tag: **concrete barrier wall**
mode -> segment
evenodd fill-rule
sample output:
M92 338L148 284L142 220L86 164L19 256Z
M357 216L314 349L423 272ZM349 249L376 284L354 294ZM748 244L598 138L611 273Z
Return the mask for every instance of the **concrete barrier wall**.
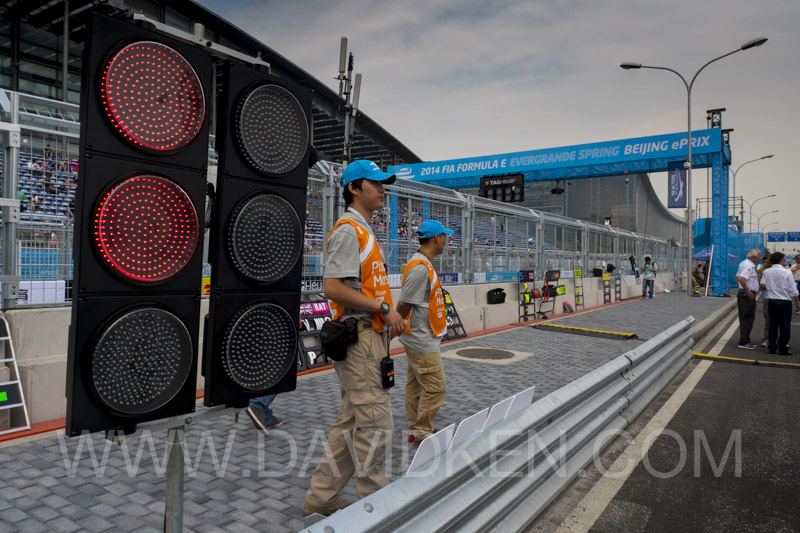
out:
M9 322L18 360L20 375L32 422L39 422L64 417L66 412L66 366L69 323L71 319L71 309L67 307L55 308L18 309L5 311L5 315ZM518 322L518 301L517 282L445 286L452 298L466 331L472 333ZM588 278L583 280L585 309L603 305L602 278ZM641 296L641 285L636 284L634 275L621 277L622 300ZM555 299L555 315L561 314L563 301L569 301L575 308L573 280L563 280L562 285L566 286L566 294ZM502 287L507 295L505 304L488 305L486 299L487 290ZM671 275L660 274L657 281L671 290L678 287ZM201 306L201 317L207 313L208 301L203 300ZM396 303L400 298L400 290L396 289L391 292ZM198 365L198 388L203 388L204 384ZM390 347L395 348L402 346L396 338ZM202 338L200 338L199 353L202 354ZM614 298L613 278L612 280L612 302ZM14 417L13 423L22 423ZM538 287L543 282L536 281ZM201 318L201 337L203 331ZM657 293L663 291L657 287Z

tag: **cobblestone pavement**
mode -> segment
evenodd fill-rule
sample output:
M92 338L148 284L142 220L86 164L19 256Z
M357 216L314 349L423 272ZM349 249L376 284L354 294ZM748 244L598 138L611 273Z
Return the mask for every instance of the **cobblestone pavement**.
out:
M271 407L286 422L265 437L256 431L244 413L237 423L231 415L188 426L186 433L184 523L187 532L285 532L303 529L302 505L310 476L322 453L326 434L339 408L339 384L334 372L328 371L301 377L296 392L279 395ZM165 506L166 431L158 431L128 440L124 447L109 443L99 435L70 439L53 436L0 448L0 531L44 532L162 531ZM448 395L437 418L438 428L453 423L534 384L538 399L616 357L691 314L699 321L720 309L730 300L723 298L688 298L684 292L658 295L654 300L635 300L555 319L556 323L597 329L637 333L638 339L618 340L542 331L526 326L445 344L443 352L466 347L498 348L534 354L506 365L454 358L444 358ZM397 384L391 396L395 430L390 464L392 480L403 475L415 450L408 444L403 393L407 368L404 356L395 357ZM344 497L355 498L352 480L345 490Z

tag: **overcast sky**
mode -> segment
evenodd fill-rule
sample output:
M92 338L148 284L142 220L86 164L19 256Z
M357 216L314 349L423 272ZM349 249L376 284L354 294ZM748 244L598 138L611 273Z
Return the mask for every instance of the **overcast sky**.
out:
M687 131L687 91L678 76L662 70L620 70L619 64L626 61L673 68L689 80L703 64L761 35L770 39L764 46L737 53L710 65L698 76L692 91L692 129L706 128L706 109L725 108L723 128L732 128L732 171L745 162L772 153L776 157L748 164L737 173L736 195L751 203L763 195L778 194L753 205L753 232L759 215L767 231L800 231L800 187L794 157L799 154L800 0L674 0L657 2L649 0L501 0L497 1L413 0L332 0L315 2L298 0L200 0L201 4L240 27L336 91L340 38L346 36L355 58L355 71L363 74L360 108L424 160L439 160L513 152ZM706 169L694 170L693 198L707 197ZM650 176L662 199L666 194L666 173Z

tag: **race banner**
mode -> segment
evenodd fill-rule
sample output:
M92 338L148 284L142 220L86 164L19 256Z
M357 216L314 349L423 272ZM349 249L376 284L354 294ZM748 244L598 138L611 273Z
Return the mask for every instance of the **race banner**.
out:
M684 166L684 162L679 161L668 163L668 208L686 208L687 188L687 172Z

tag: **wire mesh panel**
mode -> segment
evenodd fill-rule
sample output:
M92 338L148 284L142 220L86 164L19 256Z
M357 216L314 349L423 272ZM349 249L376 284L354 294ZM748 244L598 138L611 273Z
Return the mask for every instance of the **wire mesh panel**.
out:
M54 304L66 304L71 302L72 294L73 264L73 230L71 225L40 225L33 227L18 226L17 262L21 279L18 294L18 305L33 305L38 306Z
M304 291L317 291L322 290L322 284L324 269L324 246L327 235L324 226L325 217L323 195L324 181L309 177L307 189L305 226L304 231L304 252L303 277Z
M373 216L372 224L377 237L384 243L384 251L390 276L390 284L399 285L404 267L411 256L419 247L417 232L419 225L426 220L435 220L454 232L449 238L448 245L442 253L434 259L433 264L444 284L459 282L457 274L463 272L464 259L463 236L463 216L464 202L460 195L450 190L399 180L392 186L388 187L384 209Z
M582 229L571 220L556 219L551 215L545 215L542 234L542 253L544 264L544 270L570 270L575 266L582 263L580 256L582 246L581 241Z
M592 269L597 268L604 270L608 263L613 263L615 259L614 252L614 247L615 233L609 228L592 225L587 229L588 263Z

